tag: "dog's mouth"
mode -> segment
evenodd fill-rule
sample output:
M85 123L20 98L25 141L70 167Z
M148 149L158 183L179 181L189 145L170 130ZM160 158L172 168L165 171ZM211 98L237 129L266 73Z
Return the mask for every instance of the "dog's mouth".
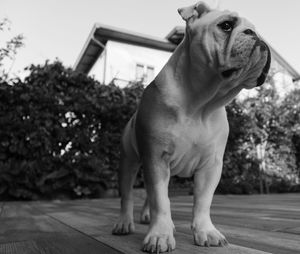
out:
M226 78L231 78L229 77L234 76L232 75L240 70L240 68L231 68L229 69L228 69L224 71L221 72L222 77L228 79Z

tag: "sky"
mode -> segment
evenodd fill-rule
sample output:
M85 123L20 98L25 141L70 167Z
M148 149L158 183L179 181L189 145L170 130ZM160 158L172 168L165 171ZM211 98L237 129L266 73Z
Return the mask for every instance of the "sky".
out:
M0 33L0 41L16 34L23 34L25 38L25 46L19 50L15 60L6 64L11 70L11 74L24 75L23 69L31 64L43 64L48 58L51 62L57 58L62 61L65 66L69 67L73 66L94 24L99 23L160 38L164 37L171 31L174 26L185 24L177 12L178 8L194 4L198 0L87 0L0 0L0 20L7 17L11 22L11 30L3 36ZM300 0L207 0L208 4L224 9L238 12L240 16L245 17L255 25L257 30L272 47L281 55L300 73Z

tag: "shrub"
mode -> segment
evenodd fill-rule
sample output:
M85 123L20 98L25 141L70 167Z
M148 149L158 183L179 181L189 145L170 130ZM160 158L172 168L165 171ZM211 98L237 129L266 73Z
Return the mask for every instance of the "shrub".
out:
M0 141L0 199L22 199L96 197L100 195L106 188L115 188L117 184L116 177L119 155L119 145L121 133L126 123L135 110L139 98L144 88L140 85L133 85L124 89L119 88L113 85L102 85L90 78L63 67L59 61L51 64L47 63L43 66L33 66L29 67L30 74L23 83L18 79L12 87L3 81L0 85Z

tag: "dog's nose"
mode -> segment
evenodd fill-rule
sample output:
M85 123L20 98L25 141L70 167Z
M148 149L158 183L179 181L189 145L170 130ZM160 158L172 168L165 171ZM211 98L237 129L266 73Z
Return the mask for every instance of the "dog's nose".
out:
M257 37L257 34L251 29L247 29L242 32L247 35L251 35L255 37Z
M266 43L262 40L260 40L260 44L259 44L261 51L265 51L268 50L268 47Z
M262 52L268 50L269 50L267 45L264 41L257 37L256 40L255 47L259 46L260 47L260 51Z

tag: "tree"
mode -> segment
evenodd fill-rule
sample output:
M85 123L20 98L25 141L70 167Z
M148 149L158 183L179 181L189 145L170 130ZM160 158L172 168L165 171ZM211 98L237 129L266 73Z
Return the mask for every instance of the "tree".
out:
M1 45L0 50L0 81L5 81L9 80L10 68L6 69L5 62L7 60L9 60L14 61L17 53L19 49L23 46L24 46L24 36L21 34L17 34L19 35L14 36L5 42L4 45ZM10 30L10 21L6 18L1 21L0 22L0 32L5 32Z
M275 72L271 70L265 84L257 89L256 95L242 100L235 100L227 106L227 114L230 127L230 131L224 158L224 167L221 181L218 188L220 193L252 193L257 191L264 193L283 191L297 190L297 182L299 181L300 141L300 107L299 103L300 93L300 89L296 89L285 97L279 96L275 88L273 79Z
M283 100L281 100L275 88L272 72L267 81L263 86L259 87L257 96L248 98L243 102L246 114L251 118L250 137L249 145L252 146L253 155L253 159L256 160L259 166L259 173L260 193L269 193L269 187L272 182L272 178L279 177L283 179L287 177L292 177L296 169L296 158L294 148L292 141L293 130L294 126L297 121L294 111L296 99L291 103L290 95Z
M221 193L248 194L257 192L256 180L258 176L258 164L253 158L253 148L249 144L250 140L251 122L252 120L248 114L247 115L244 109L244 105L235 99L226 107L228 120L230 128L230 130L225 152L224 157L223 170L221 180L219 185L217 191Z
M299 177L300 177L300 90L299 88L291 91L284 99L278 108L278 115L280 116L280 120L282 124L282 128L283 128L290 131L287 134L290 140L294 150L296 161L296 170Z

